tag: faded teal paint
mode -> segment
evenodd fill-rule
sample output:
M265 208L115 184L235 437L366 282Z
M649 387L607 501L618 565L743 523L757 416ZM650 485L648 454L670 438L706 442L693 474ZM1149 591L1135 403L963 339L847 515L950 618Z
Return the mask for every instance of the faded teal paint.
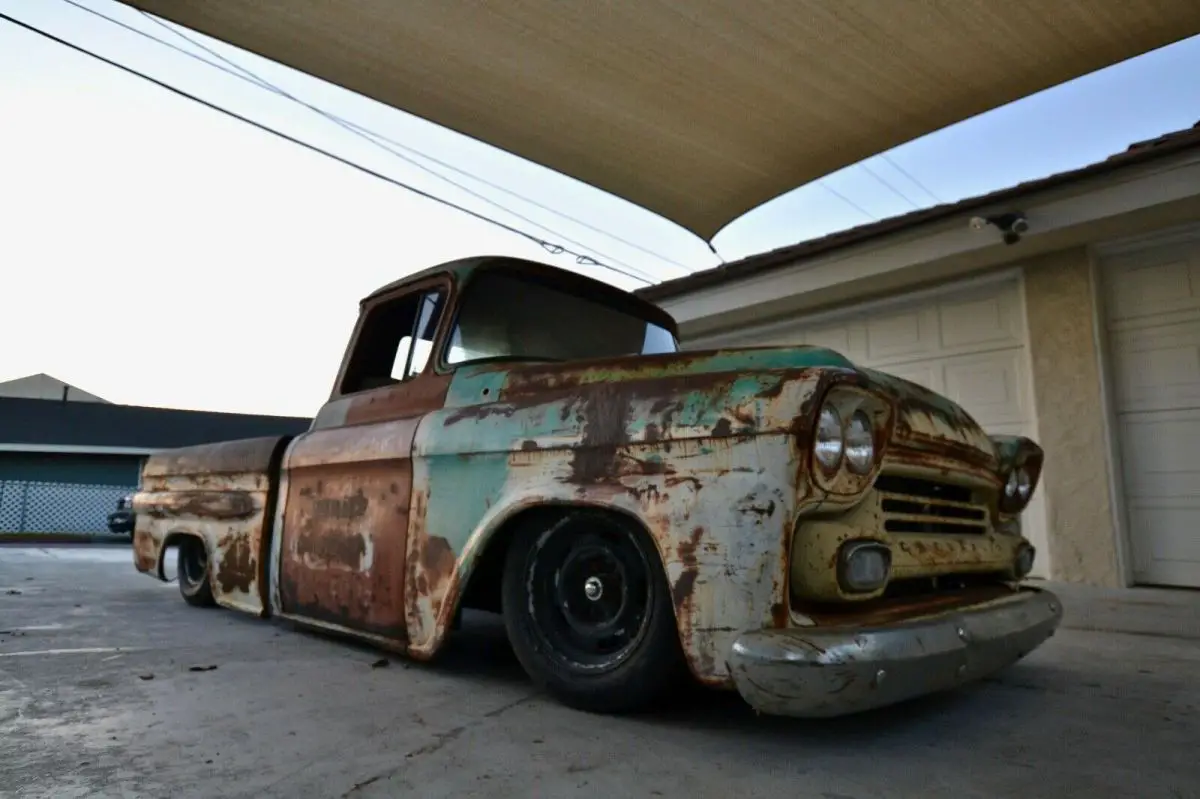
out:
M557 446L573 446L581 435L582 423L572 409L573 402L569 399L544 403L524 408L516 408L509 404L493 403L468 416L462 416L462 410L448 409L431 413L422 423L431 433L417 444L416 457L456 456L483 453L510 453L533 447L540 449L554 448L559 440L564 442Z
M426 508L426 532L431 537L441 537L447 541L457 557L461 555L473 532L495 502L502 496L510 472L507 452L493 452L462 457L445 455L430 457L425 461L428 477Z
M445 403L445 407L460 407L485 403L502 394L508 383L510 375L536 376L550 386L557 382L581 386L615 382L634 383L641 381L727 373L745 375L747 380L782 379L781 372L811 368L854 369L853 364L843 356L829 349L814 347L764 347L632 357L615 364L611 361L567 363L558 365L534 364L495 366L462 366L454 372Z
M1025 436L1001 435L989 436L995 450L999 473L1005 474L1014 466L1024 464L1031 458L1043 455L1042 448L1035 442Z
M588 397L595 390L588 388L577 396L563 397L522 407L511 403L490 403L469 408L451 407L431 413L421 424L429 434L420 436L416 457L570 448L578 445L585 432ZM707 386L704 390L686 391L676 395L640 397L637 383L627 383L628 405L623 427L603 431L612 440L592 439L593 446L646 442L649 425L656 426L653 442L712 436L723 419L728 423L729 433L746 433L749 426L757 434L780 432L787 428L770 429L764 417L766 402L761 396L776 389L787 379L784 375L764 373L756 375L730 376L727 382ZM737 420L728 416L731 408L741 411Z
M998 462L1002 471L1007 471L1014 463L1021 448L1022 438L1017 436L1001 435L992 435L990 438L995 449Z
M509 372L507 368L499 369L493 366L465 366L457 369L452 377L444 404L445 408L454 408L477 405L492 401L499 396L507 380Z
M829 349L813 347L762 347L679 353L633 357L618 362L606 361L591 365L587 362L557 366L533 365L512 368L514 372L543 375L552 379L557 372L570 377L572 381L580 385L683 377L725 373L749 374L821 367L834 368L853 368L853 364L843 356Z

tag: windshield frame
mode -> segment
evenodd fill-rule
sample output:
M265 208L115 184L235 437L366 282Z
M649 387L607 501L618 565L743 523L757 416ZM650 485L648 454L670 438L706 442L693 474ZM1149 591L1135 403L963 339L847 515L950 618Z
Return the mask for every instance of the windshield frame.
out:
M473 294L477 278L494 275L526 282L536 283L548 289L601 304L660 328L671 337L678 353L680 349L678 326L673 317L662 308L618 287L566 270L533 262L503 261L475 269L463 279L457 289L452 311L436 353L435 371L443 374L467 367L497 365L555 365L586 361L552 361L518 357L494 356L450 363L448 359L453 340L463 311ZM655 357L637 353L602 357Z

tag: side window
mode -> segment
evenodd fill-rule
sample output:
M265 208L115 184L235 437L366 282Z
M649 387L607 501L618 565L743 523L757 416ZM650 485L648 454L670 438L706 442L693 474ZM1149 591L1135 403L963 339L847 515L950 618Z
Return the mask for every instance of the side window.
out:
M398 381L403 380L420 373L424 370L432 350L434 337L440 317L441 294L437 292L428 292L421 295L416 316L416 323L413 334L405 335L400 341L390 377Z
M359 333L340 391L345 394L397 384L422 372L427 362L444 303L444 293L439 289L411 293L377 305L368 314Z

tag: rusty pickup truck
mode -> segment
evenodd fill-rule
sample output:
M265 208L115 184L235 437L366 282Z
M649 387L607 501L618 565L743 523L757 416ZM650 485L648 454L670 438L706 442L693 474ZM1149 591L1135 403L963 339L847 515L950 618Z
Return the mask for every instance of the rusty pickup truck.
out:
M1024 583L1036 553L1021 531L1020 517L1039 481L1044 452L1027 437L990 436L956 403L905 380L854 365L832 350L802 346L679 351L676 324L663 310L615 287L542 264L504 257L479 257L447 263L393 283L365 298L329 399L303 435L235 441L166 451L149 458L135 502L135 568L165 580L164 552L176 547L179 590L191 605L216 605L345 634L423 661L437 655L462 608L501 612L513 649L533 681L568 706L621 713L650 706L689 674L706 685L734 690L762 713L816 717L847 714L958 686L1018 661L1055 632L1063 613L1055 595Z

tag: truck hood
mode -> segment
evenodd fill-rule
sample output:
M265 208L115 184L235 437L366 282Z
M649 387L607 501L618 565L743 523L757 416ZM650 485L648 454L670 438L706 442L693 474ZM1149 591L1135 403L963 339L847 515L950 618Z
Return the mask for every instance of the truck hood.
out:
M898 416L892 444L918 450L933 450L984 465L995 464L995 446L973 418L956 402L910 381L880 371L858 367L842 355L830 349L806 346L773 346L718 349L565 364L490 365L459 370L446 399L449 407L478 404L483 397L519 403L554 393L587 391L601 385L651 383L675 385L680 392L715 382L728 383L735 374L758 387L746 390L769 390L769 384L780 383L810 369L842 373L853 381L894 401ZM731 395L728 399L735 404L739 398Z
M895 404L897 416L891 445L913 450L936 451L993 469L998 461L994 442L976 421L959 405L946 397L905 379L872 369L855 368L866 379L869 387L892 400Z
M504 367L507 377L505 394L524 393L525 386L546 389L578 387L595 383L607 383L741 373L784 372L817 367L854 368L850 361L835 351L826 348L806 346L752 347L677 352L669 354L631 357L599 361L587 361L560 365L552 364L528 364Z

